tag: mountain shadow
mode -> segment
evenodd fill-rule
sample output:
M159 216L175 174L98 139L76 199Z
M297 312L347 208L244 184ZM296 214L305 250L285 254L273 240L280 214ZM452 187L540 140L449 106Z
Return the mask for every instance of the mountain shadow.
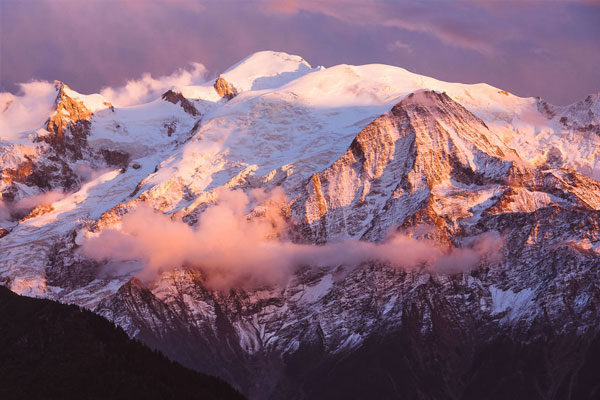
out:
M0 285L0 398L5 399L178 399L205 399L236 400L244 397L221 379L192 371L168 359L163 355L128 337L124 331L107 320L89 311L73 305L65 305L53 301L20 296Z

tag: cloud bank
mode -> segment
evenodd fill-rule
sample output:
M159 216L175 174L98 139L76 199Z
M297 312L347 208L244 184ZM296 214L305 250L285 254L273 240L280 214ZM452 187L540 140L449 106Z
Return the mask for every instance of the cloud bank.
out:
M66 194L60 191L51 191L29 196L21 199L15 202L7 202L3 200L0 200L0 227L3 224L10 224L24 217L37 207L50 206L51 204L64 198Z
M384 242L379 244L355 240L349 240L317 246L293 243L286 236L288 221L284 218L285 198L283 192L276 190L268 194L256 190L248 196L241 191L219 190L217 203L202 214L197 224L193 227L143 206L124 216L120 230L106 229L96 236L88 238L83 244L82 251L85 256L98 260L109 260L118 262L141 259L145 268L138 275L143 279L150 280L163 271L185 265L199 268L207 275L207 285L219 289L234 287L254 287L262 285L283 283L298 268L304 266L357 266L364 262L377 260L408 270L424 268L434 272L451 273L469 270L477 266L483 258L497 258L503 241L496 235L489 234L474 238L470 246L464 248L442 249L434 241L420 240L398 233L393 234ZM260 205L247 215L249 203L259 201Z

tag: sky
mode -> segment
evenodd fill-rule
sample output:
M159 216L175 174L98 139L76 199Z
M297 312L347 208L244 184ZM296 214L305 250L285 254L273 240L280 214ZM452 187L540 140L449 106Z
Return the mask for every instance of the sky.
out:
M565 105L582 99L588 94L600 91L600 0L434 0L428 1L352 0L198 0L0 0L0 91L18 92L17 83L39 80L62 80L81 93L99 92L104 87L118 87L147 73L156 76L168 75L180 68L196 68L199 62L206 67L208 79L249 55L259 50L275 50L300 55L314 66L323 65L384 63L443 80L467 83L485 82L523 97L539 96L556 105Z

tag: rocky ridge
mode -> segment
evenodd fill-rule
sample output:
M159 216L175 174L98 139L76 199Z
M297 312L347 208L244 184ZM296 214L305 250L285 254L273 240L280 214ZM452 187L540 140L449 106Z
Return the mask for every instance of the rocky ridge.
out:
M0 280L15 291L83 305L119 324L130 334L191 368L221 376L238 387L250 398L331 398L327 387L355 369L361 370L368 389L386 399L400 393L417 398L490 398L484 366L498 356L495 349L508 349L504 362L544 365L529 377L538 383L530 398L576 398L577 381L585 380L586 353L598 346L600 238L600 185L597 181L594 126L598 125L597 95L568 107L555 107L536 99L522 99L486 85L449 84L384 66L311 68L299 57L269 52L248 58L224 75L229 86L243 89L230 97L208 81L205 88L174 88L156 102L129 110L108 108L92 113L70 101L64 103L69 116L52 124L47 144L68 163L84 161L93 168L109 165L107 157L88 148L127 152L140 169L119 167L89 181L47 213L20 222L1 238ZM494 231L504 239L500 257L480 259L471 271L444 275L424 269L407 270L379 262L300 268L285 285L218 291L207 286L202 266L179 265L148 283L134 278L135 268L110 272L110 266L85 258L77 251L85 237L108 228L118 228L121 217L143 203L191 224L217 199L219 187L245 190L283 188L287 196L291 237L296 242L322 244L351 238L381 243L392 230L435 241L444 249L468 247L475 236ZM263 80L256 68L265 58L282 67L280 72L265 69ZM217 98L186 98L182 93L199 93L216 90ZM582 157L567 152L570 138L575 138ZM386 378L365 377L364 363ZM135 132L148 125L154 127L141 142ZM538 149L532 148L533 136L541 130ZM77 126L88 126L84 140L79 135ZM519 362L519 348L532 357ZM50 179L52 189L64 186ZM161 150L149 150L157 142Z

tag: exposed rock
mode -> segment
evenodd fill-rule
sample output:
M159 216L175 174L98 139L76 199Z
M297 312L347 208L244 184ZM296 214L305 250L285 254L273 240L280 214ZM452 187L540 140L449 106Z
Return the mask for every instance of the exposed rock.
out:
M234 86L221 77L218 77L214 84L214 88L218 95L229 100L236 96L238 93Z
M121 151L117 150L101 149L101 153L107 165L112 166L123 168L127 168L129 162L130 156L128 153Z
M83 102L71 96L70 88L63 83L56 81L55 86L58 95L55 100L55 110L45 124L45 131L41 130L32 135L36 150L32 155L25 154L14 168L5 168L0 170L1 176L2 191L6 199L12 193L12 199L22 197L26 194L20 188L19 183L41 191L54 190L72 191L78 188L81 183L81 178L75 170L77 163L84 161L93 168L101 168L107 165L126 168L129 158L128 154L120 150L114 150L103 148L99 150L92 149L88 142L92 127L92 121L93 113L87 108ZM114 107L106 101L105 105L114 112Z
M200 115L199 111L195 108L193 104L180 93L169 90L163 94L162 97L163 100L168 101L174 104L180 104L184 111L193 116L197 116Z
M39 205L29 212L26 216L21 219L21 221L25 221L48 213L53 211L55 209L50 205L45 204L47 205L42 204L44 205Z
M46 142L52 146L59 154L67 153L71 160L75 161L82 158L82 151L87 145L87 138L89 134L90 126L90 121L92 114L82 103L72 98L65 93L65 88L69 88L63 82L55 82L58 93L55 103L56 107L56 111L47 122L46 129L50 134L37 138Z
M343 156L328 168L313 176L293 205L294 214L300 222L298 228L312 241L322 242L345 236L382 240L393 224L403 225L405 220L424 207L428 201L437 201L431 194L437 186L458 185L496 185L504 182L513 163L505 160L506 153L518 157L513 151L501 143L493 144L486 138L493 135L482 121L444 94L425 91L410 96L394 107L391 112L378 118L361 131Z
M548 103L544 100L538 97L537 96L537 101L538 111L543 114L549 119L551 119L555 117L557 113L555 107Z

